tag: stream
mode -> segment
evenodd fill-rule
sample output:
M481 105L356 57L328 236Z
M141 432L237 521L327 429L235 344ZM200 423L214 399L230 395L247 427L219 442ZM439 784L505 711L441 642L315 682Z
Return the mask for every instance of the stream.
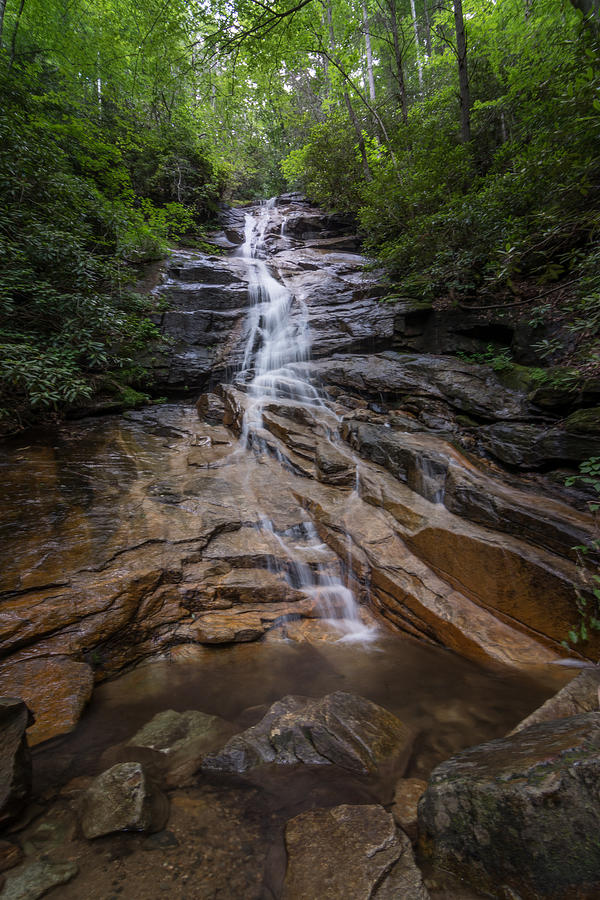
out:
M398 421L344 400L341 388L330 393L310 350L314 316L301 290L292 290L294 242L286 237L286 216L271 203L245 212L243 239L234 255L212 261L193 251L176 254L164 283L183 296L181 320L187 329L199 308L208 334L231 332L233 303L243 304L218 375L223 385L199 411L185 399L119 415L90 418L10 441L3 458L4 646L11 655L0 674L3 691L26 697L37 718L32 729L35 806L18 833L28 857L75 861L79 873L56 894L62 898L151 900L169 892L178 898L281 898L286 859L283 835L286 821L307 809L353 803L392 804L397 772L358 777L333 766L263 766L242 776L204 772L170 789L169 824L157 834L117 834L85 842L76 824L78 798L93 777L123 758L123 744L158 712L195 710L222 717L238 732L258 722L273 702L291 694L317 698L341 690L365 697L397 715L416 736L404 777L426 779L435 766L459 750L505 734L569 679L552 639L539 640L535 619L521 627L511 598L499 594L500 613L470 588L472 546L496 547L484 526L453 517L442 504L439 459L475 479L479 470L441 438L422 437L423 457L412 484L401 483L347 438L349 428L375 427L394 438ZM538 569L549 579L567 579L571 564L545 546L536 550L502 534L496 540L507 579L517 557L535 573L521 579L525 592ZM319 245L296 244L312 280L320 258L368 299L370 289L354 252ZM437 560L447 535L467 552L459 578ZM510 498L531 510L526 486L512 481ZM204 365L207 350L198 344L185 351L192 367ZM274 241L286 257L278 278L271 257ZM212 291L221 306L206 313L197 302ZM432 897L471 897L433 885ZM559 518L560 499L548 499L547 509ZM484 559L480 582L495 575ZM429 550L416 552L429 528ZM406 429L407 445L420 437Z

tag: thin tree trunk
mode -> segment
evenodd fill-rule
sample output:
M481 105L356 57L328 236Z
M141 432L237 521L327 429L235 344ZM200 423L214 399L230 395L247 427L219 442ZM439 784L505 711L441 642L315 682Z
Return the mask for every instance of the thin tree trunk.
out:
M462 143L468 143L471 138L470 115L470 90L467 66L467 47L462 6L462 0L453 0L455 21L459 78L461 121L461 139Z
M326 97L329 97L331 92L331 85L329 73L329 61L326 54L321 53L321 57L323 69ZM329 23L329 11L327 17L329 25L329 29L330 45L331 43L332 23ZM325 15L324 12L322 19L322 23L324 30L326 26Z
M26 0L21 0L11 39L11 48L9 66L9 70L12 69L16 54L16 41L20 23Z
M364 175L367 181L372 181L372 174L370 168L366 151L366 147L361 127L354 111L348 91L344 88L343 95L344 99L355 133L361 157ZM336 47L331 4L328 2L327 11L327 17L329 32L329 39L332 55L335 55Z
M423 73L420 49L417 18L416 13L415 0L410 0L411 12L415 42L417 66L418 72L419 86L422 92L423 84Z
M372 103L374 103L376 98L373 68L373 61L371 41L368 19L368 12L365 0L363 0L362 5L363 19L365 40L367 64L368 81L369 87L369 96Z
M430 57L431 55L431 24L427 2L427 0L423 0L423 4L425 27L425 43L427 56Z
M388 0L388 6L390 14L390 20L394 46L394 51L399 92L403 121L406 125L408 118L408 107L405 82L404 79L402 55L400 47L397 17L395 0Z
M3 24L5 11L7 0L0 0L0 49L2 45Z

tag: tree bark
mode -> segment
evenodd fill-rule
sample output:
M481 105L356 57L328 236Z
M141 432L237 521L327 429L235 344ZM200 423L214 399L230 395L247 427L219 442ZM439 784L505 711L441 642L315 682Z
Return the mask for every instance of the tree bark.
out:
M467 64L467 47L462 6L462 0L453 0L456 35L457 56L458 62L461 121L461 139L462 143L468 143L471 138L470 115L471 100Z
M398 25L395 0L388 0L388 6L390 14L390 21L394 47L394 53L396 65L396 70L403 122L406 124L408 120L408 107L405 82L404 78L402 54L400 47Z
M365 40L367 64L367 69L369 89L369 96L372 103L376 100L373 66L373 61L370 30L369 31L368 12L366 2L366 0L363 0L362 5L363 19Z
M20 23L26 0L21 0L11 39L11 48L9 66L9 70L12 69L16 54L16 41Z
M427 0L423 0L423 4L425 27L425 44L427 56L430 57L431 55L431 25Z
M420 53L420 49L417 18L416 13L415 0L410 0L411 12L415 42L416 56L419 82L419 86L422 92L423 84L423 74L422 63Z
M372 181L372 174L369 165L363 133L351 102L350 96L346 88L344 88L343 95L345 104L354 129L361 158L364 173L366 181ZM329 33L329 39L332 56L334 56L336 51L336 46L331 3L328 3L327 10L327 18Z
M3 24L5 11L7 0L0 0L0 49L2 45Z

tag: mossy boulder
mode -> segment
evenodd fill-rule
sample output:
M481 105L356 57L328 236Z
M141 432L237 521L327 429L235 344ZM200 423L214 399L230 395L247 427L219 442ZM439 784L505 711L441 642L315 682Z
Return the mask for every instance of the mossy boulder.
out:
M600 407L589 408L577 410L567 417L563 424L564 429L569 432L582 433L600 434Z
M496 897L516 896L529 900L545 898L589 900L600 896L600 712L592 712L532 726L515 734L465 750L439 766L433 773L419 805L419 838L421 853L437 866L471 883L475 888Z

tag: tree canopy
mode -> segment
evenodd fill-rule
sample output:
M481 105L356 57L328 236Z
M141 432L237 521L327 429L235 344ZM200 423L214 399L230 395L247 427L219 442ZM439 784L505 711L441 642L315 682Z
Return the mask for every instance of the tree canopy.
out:
M597 3L580 0L278 0L0 0L0 193L0 247L3 263L0 279L0 406L6 421L29 421L33 411L56 411L110 384L120 391L144 386L135 350L156 338L148 298L131 290L138 264L161 256L174 241L198 244L221 201L243 202L292 188L329 208L353 214L370 251L385 262L397 296L449 298L451 302L484 303L507 296L519 301L522 284L568 280L576 285L568 315L575 321L585 317L585 365L591 365L600 318L600 255L597 244L599 208L600 80Z

